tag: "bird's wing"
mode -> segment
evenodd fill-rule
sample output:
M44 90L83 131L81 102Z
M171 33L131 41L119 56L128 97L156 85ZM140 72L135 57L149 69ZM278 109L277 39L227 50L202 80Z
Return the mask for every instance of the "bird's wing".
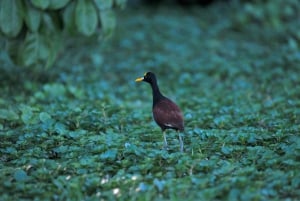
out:
M162 129L171 128L178 130L183 130L184 126L182 113L181 112L179 108L175 103L168 99L164 99L156 103L156 104L153 108L153 115L154 119L156 122Z

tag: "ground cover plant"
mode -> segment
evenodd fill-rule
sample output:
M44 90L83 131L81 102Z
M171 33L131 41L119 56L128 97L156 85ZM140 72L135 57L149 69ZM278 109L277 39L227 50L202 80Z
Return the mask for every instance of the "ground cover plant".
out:
M182 7L161 5L154 7L128 8L116 14L119 24L112 40L103 42L71 41L67 51L62 52L54 66L49 69L12 67L5 55L1 54L0 141L0 200L203 200L300 200L300 139L299 135L300 125L300 76L299 25L299 14L294 12L289 3L281 6L280 1L272 1L273 5L263 2L259 4L243 4L235 1L231 3L218 2L208 7ZM185 120L185 153L179 153L177 133L169 130L167 138L170 150L162 150L163 140L159 127L153 122L151 115L152 96L150 86L137 84L133 81L146 71L152 71L157 74L161 91L177 103L183 111ZM278 11L275 15L270 9Z

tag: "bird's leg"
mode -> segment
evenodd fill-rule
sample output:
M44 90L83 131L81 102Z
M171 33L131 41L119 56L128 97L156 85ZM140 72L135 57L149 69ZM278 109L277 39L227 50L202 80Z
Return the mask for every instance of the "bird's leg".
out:
M180 151L183 152L184 145L183 142L182 137L180 132L178 132L180 145Z
M165 130L163 131L164 143L164 149L167 149L168 145L166 137Z

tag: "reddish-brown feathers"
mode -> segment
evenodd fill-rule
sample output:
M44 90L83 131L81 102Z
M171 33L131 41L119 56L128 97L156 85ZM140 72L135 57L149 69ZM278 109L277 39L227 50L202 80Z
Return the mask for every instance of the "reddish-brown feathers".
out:
M165 98L160 100L154 105L153 110L153 117L156 123L160 126L162 130L169 129L173 129L181 131L185 130L184 129L183 117L181 112L178 106L173 102L169 99Z

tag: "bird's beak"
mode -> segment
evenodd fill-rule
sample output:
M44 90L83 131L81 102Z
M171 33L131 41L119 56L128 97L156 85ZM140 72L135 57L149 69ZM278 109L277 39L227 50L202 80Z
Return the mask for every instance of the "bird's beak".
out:
M141 78L137 78L135 81L135 82L139 82L144 80L144 77L139 77Z

